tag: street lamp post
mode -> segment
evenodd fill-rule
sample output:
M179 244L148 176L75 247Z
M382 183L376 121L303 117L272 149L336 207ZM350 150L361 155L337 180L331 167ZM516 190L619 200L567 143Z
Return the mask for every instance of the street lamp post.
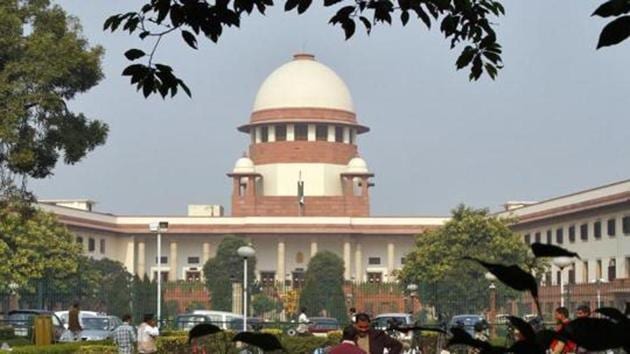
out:
M255 251L252 247L248 246L243 246L237 249L237 254L243 258L244 269L243 278L243 332L247 331L247 322L248 300L248 283L247 285L248 279L247 280L248 272L248 257L252 257L255 255Z
M492 273L488 272L483 276L490 282L489 289L489 297L490 295L489 304L490 309L489 317L491 337L496 337L496 328L495 324L496 320L496 286L494 282L497 278Z
M557 257L553 259L553 264L557 266L560 270L560 306L563 307L565 306L565 301L564 297L565 297L563 273L563 269L573 263L572 259L569 257Z
M409 284L408 284L406 288L409 293L411 305L411 314L413 315L415 311L415 302L416 292L418 288L417 284L411 283Z
M154 222L149 225L150 231L157 233L157 290L157 326L160 327L161 323L161 280L162 276L161 269L161 234L167 232L168 228L168 222Z
M603 278L599 278L594 281L596 283L597 287L597 308L601 308L601 285L604 281L604 279Z

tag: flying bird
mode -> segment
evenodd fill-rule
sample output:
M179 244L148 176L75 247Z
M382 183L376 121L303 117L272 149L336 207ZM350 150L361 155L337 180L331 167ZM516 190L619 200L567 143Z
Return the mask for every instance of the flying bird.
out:
M268 333L250 332L240 332L233 337L232 341L235 342L239 341L245 343L255 346L265 351L284 350L280 342L277 337L273 335Z
M551 257L576 257L579 259L581 259L578 253L569 251L561 247L554 245L548 244L544 244L539 242L531 243L531 248L533 253L536 258Z

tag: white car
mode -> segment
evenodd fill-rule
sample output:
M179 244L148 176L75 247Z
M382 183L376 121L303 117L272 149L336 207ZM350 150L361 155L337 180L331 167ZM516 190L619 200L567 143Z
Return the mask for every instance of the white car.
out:
M102 315L104 314L98 312L92 311L86 311L80 310L79 315L79 321L82 327L83 326L82 319L82 318L87 317L92 317ZM69 311L65 310L66 311L56 311L55 314L62 322L65 329L69 328L68 327L68 315Z
M409 327L414 325L414 321L412 315L405 313L384 313L376 316L372 319L371 325L376 329L387 331L392 326ZM413 337L413 330L406 333L402 332L397 332L397 339L407 341L411 341Z

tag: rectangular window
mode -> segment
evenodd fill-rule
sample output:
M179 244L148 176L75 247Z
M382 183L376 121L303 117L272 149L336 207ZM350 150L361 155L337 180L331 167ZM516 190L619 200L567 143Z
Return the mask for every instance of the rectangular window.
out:
M588 261L584 261L582 265L582 282L584 283L588 283L589 279L588 274L589 273L588 268Z
M525 234L524 237L524 242L527 244L531 244L531 239L530 234Z
M535 235L535 241L536 243L540 243L541 241L541 234L540 232L536 232Z
M169 271L162 271L161 274L162 275L161 278L162 282L168 282ZM157 279L157 271L154 271L153 274L153 278L154 280Z
M275 128L275 140L278 141L286 141L287 129L286 125L276 125Z
M275 274L277 274L273 271L261 271L260 274L262 286L266 288L273 287L275 284Z
M187 261L189 265L190 264L199 264L200 262L200 258L198 257L188 257Z
M630 216L626 216L622 218L622 230L623 234L627 236L630 235Z
M588 224L582 224L580 227L580 236L581 240L586 241L588 240Z
M368 264L371 265L380 265L381 263L381 258L379 257L369 257L368 260Z
M168 264L168 256L162 256L161 259L161 264ZM157 265L157 257L155 257L155 262Z
M263 126L262 128L261 126L261 142L268 142L268 128L267 126Z
M609 261L608 272L608 280L611 281L615 280L616 278L616 263L614 259L612 259Z
M90 252L94 252L95 250L95 239L93 238L89 238L88 243L88 251Z
M201 272L197 270L189 270L185 272L185 277L186 281L191 282L197 282L201 280Z
M546 238L547 244L552 244L552 232L551 230L547 230L546 234Z
M576 237L575 236L575 225L570 225L568 233L569 233L568 238L569 236L569 242L575 242Z
M308 139L308 125L306 124L295 124L294 128L294 132L295 140L298 141L307 141Z
M596 239L600 239L602 235L601 228L601 221L597 221L593 223L594 229L594 236Z
M570 267L568 271L568 284L575 284L575 267L574 265Z
M335 142L342 143L343 141L343 127L341 126L336 126L335 129Z
M615 237L616 231L616 219L612 218L614 219L609 219L607 222L607 235L611 237Z
M76 242L79 244L83 245L83 238L79 236L77 237L76 238Z
M404 265L405 261L405 257L401 257L400 261L401 265Z
M105 254L106 250L106 246L105 243L106 243L105 239L100 239L100 252L101 254Z
M556 228L556 243L558 244L562 244L563 242L563 230L562 228L558 228L557 230Z
M316 140L319 141L327 141L328 139L328 127L325 125L316 125Z

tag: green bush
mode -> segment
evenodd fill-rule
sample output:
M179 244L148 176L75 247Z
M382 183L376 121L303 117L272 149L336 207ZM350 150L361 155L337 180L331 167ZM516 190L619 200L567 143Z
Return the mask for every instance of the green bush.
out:
M109 341L103 341L101 342L83 342L63 343L51 344L53 345L40 346L30 345L13 347L12 354L76 354L78 353L83 354L102 353L104 354L117 353L114 346ZM102 351L105 349L110 351Z
M0 325L0 339L10 339L15 337L14 329L12 326L8 325Z
M117 354L118 352L117 347L114 345L90 345L86 346L81 346L76 352L76 354Z

